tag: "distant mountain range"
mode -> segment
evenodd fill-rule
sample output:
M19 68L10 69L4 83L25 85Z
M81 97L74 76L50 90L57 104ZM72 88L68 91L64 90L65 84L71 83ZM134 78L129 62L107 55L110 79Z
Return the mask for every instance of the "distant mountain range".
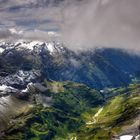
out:
M102 89L108 87L113 87L126 86L130 83L139 81L140 73L140 56L138 55L127 53L126 51L119 49L102 49L90 50L82 52L76 53L74 51L70 50L60 43L52 42L47 43L43 42L35 41L20 41L15 43L9 43L1 42L0 45L0 75L3 79L6 76L10 76L10 74L14 74L21 70L29 72L33 69L38 70L42 73L42 76L48 79L58 81L72 81L76 82L83 83L93 88Z

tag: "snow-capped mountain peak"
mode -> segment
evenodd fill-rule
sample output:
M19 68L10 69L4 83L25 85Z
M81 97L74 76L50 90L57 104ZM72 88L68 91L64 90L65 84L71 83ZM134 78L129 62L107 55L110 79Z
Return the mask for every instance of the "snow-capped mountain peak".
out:
M18 40L18 41L10 43L8 42L0 42L0 53L2 53L6 50L13 49L13 48L19 51L22 50L28 50L29 52L36 51L40 52L42 48L43 48L48 51L51 55L55 53L55 52L59 52L63 50L64 48L61 46L63 45L57 42L51 42L35 41L30 41L22 40Z
M43 42L37 41L17 41L16 43L15 41L15 46L20 49L21 48L29 49L30 50L34 50L34 46L39 46L43 44Z

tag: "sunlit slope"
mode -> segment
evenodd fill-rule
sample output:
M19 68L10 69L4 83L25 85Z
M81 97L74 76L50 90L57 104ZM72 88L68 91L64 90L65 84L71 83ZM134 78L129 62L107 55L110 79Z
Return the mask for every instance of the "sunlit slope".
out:
M32 110L33 106L32 104L26 101L20 100L12 96L9 96L5 97L1 97L0 100L0 132L10 127L14 126L14 122L15 122L17 118L17 121L19 117L22 116L26 115L27 114Z
M93 112L96 110L96 113L91 113L90 111L86 112L82 115L86 123L86 125L85 126L81 128L81 131L79 135L78 133L79 138L82 139L86 140L87 139L104 139L102 138L110 139L118 136L121 134L132 134L139 133L138 129L140 124L139 123L140 119L139 114L140 116L140 86L138 85L131 85L129 88L125 89L118 89L113 91L116 92L121 95L119 95L109 100L106 105L105 105L101 108L99 108L93 109Z
M48 108L49 107L44 107L39 103L35 103L33 111L29 114L21 117L21 122L25 122L19 127L18 126L19 123L20 125L20 121L17 122L15 126L17 126L10 129L7 133L5 139L15 138L19 140L21 139L44 140L64 140L68 139L89 140L93 140L104 139L109 140L114 137L119 137L119 135L128 133L133 134L138 133L139 121L140 97L140 85L132 85L127 88L112 89L112 92L108 93L113 95L115 93L116 97L106 98L106 102L103 94L84 85L70 82L62 82L64 83L56 82L44 82L48 85L49 89L47 92L38 94L42 95L43 93L43 97L52 97L52 106Z

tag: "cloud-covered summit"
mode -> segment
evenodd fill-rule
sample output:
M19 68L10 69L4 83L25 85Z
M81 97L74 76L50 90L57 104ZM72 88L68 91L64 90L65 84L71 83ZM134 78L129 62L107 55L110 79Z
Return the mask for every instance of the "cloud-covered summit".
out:
M94 47L98 46L111 47L118 47L122 48L138 50L140 49L140 1L138 0L76 0L23 0L25 1L17 0L0 0L0 39L20 39L18 38L33 39L46 40L49 38L48 31L54 31L60 34L59 39L65 43L71 48L76 50L78 49L85 48L85 49ZM16 32L13 33L11 29L15 29Z

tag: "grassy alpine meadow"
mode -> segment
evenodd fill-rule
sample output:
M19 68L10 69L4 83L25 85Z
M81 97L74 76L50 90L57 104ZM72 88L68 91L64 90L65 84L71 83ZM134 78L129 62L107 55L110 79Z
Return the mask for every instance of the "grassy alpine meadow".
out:
M123 132L130 126L137 121L136 117L139 115L140 101L140 85L131 85L125 88L117 88L112 90L112 94L117 93L116 97L112 97L105 100L103 93L101 94L100 92L90 88L82 84L75 83L71 82L49 82L50 89L45 93L38 93L41 94L45 94L45 96L52 96L52 107L44 107L41 103L35 102L33 104L33 108L29 112L17 117L16 121L14 123L14 128L9 125L9 129L6 132L6 136L4 136L5 139L10 140L14 139L19 140L23 139L36 140L67 140L65 139L72 140L97 140L105 138L109 140L114 137L121 134Z

